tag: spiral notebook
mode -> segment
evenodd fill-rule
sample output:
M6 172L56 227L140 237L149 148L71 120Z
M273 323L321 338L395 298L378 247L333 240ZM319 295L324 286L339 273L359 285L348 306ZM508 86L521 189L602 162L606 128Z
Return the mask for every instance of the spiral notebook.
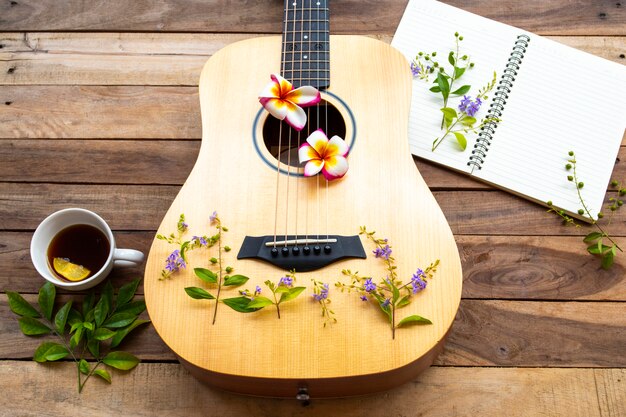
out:
M414 78L409 134L410 146L414 155L445 166L544 205L549 201L576 217L586 219L577 214L580 205L574 185L568 181L565 168L570 150L575 152L577 159L577 177L585 184L581 191L593 217L600 211L626 125L626 67L541 37L530 32L497 22L433 0L410 0L391 44L412 61L419 51L438 53L437 60L447 65L447 55L455 46L455 31L462 36L460 55L467 54L475 65L458 80L458 86L469 84L473 88L466 94L475 97L478 89L492 80L494 70L497 74L497 84L475 117L480 120L488 115L498 116L501 121L487 126L478 134L468 134L466 151L461 151L454 138L446 138L435 151L431 150L433 139L441 137L442 103L441 95L430 92L435 77L427 82ZM447 106L456 108L462 97L451 97Z

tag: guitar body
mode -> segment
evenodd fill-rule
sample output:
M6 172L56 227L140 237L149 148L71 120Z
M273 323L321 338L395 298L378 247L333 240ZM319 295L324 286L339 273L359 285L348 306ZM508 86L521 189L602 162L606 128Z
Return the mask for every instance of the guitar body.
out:
M331 86L321 96L338 109L346 125L345 139L351 147L348 174L327 186L323 179L291 176L289 212L292 224L297 214L299 228L322 234L357 235L362 224L377 232L377 237L389 239L398 268L398 277L406 283L416 270L440 259L438 270L426 289L412 298L412 303L400 310L402 317L414 314L429 318L433 324L398 329L393 340L389 323L376 304L361 301L357 294L337 291L334 282L351 282L341 271L346 268L378 279L385 276L385 264L372 255L373 245L361 236L367 259L344 259L314 271L297 274L297 285L308 288L298 299L282 304L280 320L272 306L254 313L243 314L220 303L215 324L211 324L215 300L194 300L185 293L184 287L199 286L215 292L215 288L197 279L191 267L159 280L166 258L177 246L154 239L145 270L145 296L149 314L159 335L194 376L218 388L246 394L292 398L303 392L314 398L359 395L388 389L410 380L430 365L442 349L460 302L462 279L460 260L451 230L434 198L418 172L409 151L407 132L412 78L405 58L387 44L361 36L331 36ZM235 273L251 277L245 288L263 287L264 280L278 281L286 271L260 260L236 258L245 236L272 235L276 208L276 183L279 176L278 234L285 234L285 197L287 176L271 167L273 156L263 147L262 126L269 114L258 104L258 94L280 67L281 37L261 37L232 44L215 54L204 66L200 81L203 139L196 165L163 220L158 232L167 235L175 230L179 215L185 213L189 236L216 233L208 218L215 209L228 230L222 241L234 249L224 255L224 266L233 266ZM330 283L331 306L338 322L324 326L319 303L312 298L312 279ZM208 259L216 254L216 248L189 251L190 266L209 268ZM238 297L237 288L223 287L221 298Z

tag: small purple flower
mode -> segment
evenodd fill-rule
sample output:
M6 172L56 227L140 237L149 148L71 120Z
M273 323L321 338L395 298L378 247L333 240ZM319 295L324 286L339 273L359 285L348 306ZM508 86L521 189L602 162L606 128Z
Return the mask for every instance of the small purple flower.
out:
M421 71L421 69L418 65L417 62L413 61L410 66L413 77L418 77Z
M280 279L278 285L280 286L281 284L287 287L291 287L293 284L293 280L291 277L285 276Z
M475 101L472 101L471 96L464 96L460 103L458 107L460 111L465 112L468 116L473 117L479 110L482 104L482 100L478 96Z
M261 287L257 285L255 289L255 295L257 295L261 293Z
M183 231L187 229L188 228L188 224L184 222L181 222L180 225L180 227Z
M383 306L381 307L388 307L390 304L390 299L386 299L381 305Z
M243 296L250 296L249 292L246 288L246 290L240 290L240 294Z
M411 279L412 290L413 294L415 294L421 291L426 288L427 284L427 282L422 278L426 276L425 275L424 272L420 269L418 267L418 269Z
M328 298L329 288L329 284L327 283L325 283L319 294L315 294L312 296L316 299L314 300L320 301L324 300Z
M382 258L386 260L389 260L389 258L392 252L392 250L389 245L385 245L385 247L381 248L377 248L372 252L374 253L376 258Z
M194 236L192 238L192 242L200 244L202 246L207 246L208 244L207 240L204 237Z
M370 292L376 290L376 284L372 282L372 278L367 278L364 283L364 287L365 291Z
M367 301L368 299L366 295L361 295L360 299L363 301Z
M177 249L170 254L166 260L166 264L165 269L172 273L177 271L181 268L186 268L186 264L180 255L180 250Z
M209 218L211 223L214 223L217 219L218 215L216 211L214 211L210 216Z

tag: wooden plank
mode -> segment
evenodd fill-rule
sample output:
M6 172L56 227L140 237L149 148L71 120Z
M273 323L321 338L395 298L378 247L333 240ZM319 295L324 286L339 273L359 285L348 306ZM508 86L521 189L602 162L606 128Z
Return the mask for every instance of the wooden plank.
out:
M578 417L618 416L626 414L626 369L551 369L431 368L415 380L390 391L365 397L312 401L308 408L295 401L241 396L214 390L196 381L184 368L176 364L143 363L129 373L113 372L113 383L109 386L103 382L89 380L82 394L76 393L75 367L70 363L44 365L31 362L2 361L0 365L0 388L5 394L0 399L0 406L7 415L19 415L25 417L47 415L73 415L78 408L84 416L114 415L151 416L169 416L173 415L226 417L249 415L260 417L282 415L317 416L321 415L354 417L369 415L426 416L430 417L467 416L479 415L485 417L506 415L512 417L538 416L555 417L559 416ZM15 383L15 375L20 375L19 383Z
M197 85L203 64L213 54L230 43L260 35L248 34L111 33L17 33L8 32L0 34L0 84L23 85L33 84L42 85ZM596 36L592 37L559 36L550 38L556 41L617 62L625 63L623 55L626 38ZM392 40L390 35L370 35L388 43Z
M464 272L463 297L479 299L575 300L626 301L626 274L624 270L626 257L617 256L615 266L606 272L598 268L599 261L586 252L585 245L580 237L475 236L456 236ZM29 254L31 232L0 232L0 285L0 292L13 291L24 293L36 293L43 281L32 265ZM155 233L150 232L114 232L119 247L134 248L147 253ZM143 266L137 268L115 269L110 278L117 287L143 274ZM140 284L137 292L143 295L143 288ZM619 239L620 244L626 244L626 239Z
M97 86L3 86L0 92L0 138L180 138L193 139L201 137L197 87L187 87Z
M626 367L626 357L623 353L626 342L624 303L616 302L534 302L486 300L463 300L443 352L434 363L444 366L508 366L559 367ZM16 317L8 308L6 298L1 296L0 304L0 359L29 359L40 342L48 339L23 336L20 332ZM146 360L171 360L175 357L156 333L152 326L148 326L126 342L123 348ZM37 295L31 294L24 297L32 303L36 303ZM373 311L371 319L381 319ZM58 298L65 301L68 297L63 295Z
M179 186L153 185L116 185L0 183L0 230L34 230L41 220L54 211L69 207L83 207L99 213L117 230L155 230L179 190ZM437 199L455 235L541 235L583 236L594 230L591 226L585 225L579 228L563 226L557 215L546 213L545 209L531 202L498 190L490 191L437 191L433 193ZM612 236L626 236L626 210L617 210L609 231ZM615 194L609 193L607 198Z
M190 0L167 0L157 3L141 0L130 4L122 0L73 0L61 2L50 0L18 0L0 3L0 30L7 31L146 31L201 32L231 32L235 29L240 32L277 33L281 31L282 11L281 3L273 3L269 8L267 1L262 0L231 2L224 0L201 2ZM513 0L500 1L478 0L469 3L461 0L445 0L445 2L505 23L543 34L610 35L625 35L626 15L620 3L613 0L578 0L574 3L567 0L554 0L550 2L539 0L529 0L521 4ZM331 15L332 31L336 33L376 33L393 34L406 5L406 0L367 1L347 0L331 5Z
M182 185L187 178L196 160L200 144L198 140L185 141L125 140L39 140L18 139L14 140L0 140L0 166L4 167L0 181L21 182L57 182ZM424 160L415 158L418 169L432 191L449 190L493 190L492 186L486 184ZM613 175L614 178L622 179L626 177L626 164L620 163L621 159L626 161L626 147L622 147L619 152ZM29 166L28 176L24 176L24 166ZM40 164L41 160L46 160L46 164ZM16 153L20 155L19 159L15 158ZM108 172L105 177L101 172Z
M0 180L16 182L49 182L143 184L182 185L189 174L196 160L200 146L200 141L110 140L0 140L0 166L4 167ZM28 175L24 174L24 166L29 166Z

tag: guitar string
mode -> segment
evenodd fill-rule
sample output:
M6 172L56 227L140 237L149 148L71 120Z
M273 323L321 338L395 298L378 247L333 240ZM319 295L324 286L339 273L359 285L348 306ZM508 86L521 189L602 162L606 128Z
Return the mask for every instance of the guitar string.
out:
M312 6L311 2L314 0L309 0L309 6L307 9L309 12L308 39L308 45L307 49L310 53L311 49L311 40L312 30L311 32L312 26L311 22L312 20ZM308 198L309 193L307 191L306 205L305 232L305 242L309 241L308 240L309 234L308 235L309 227L309 204L310 198ZM310 106L307 109L307 139L310 134L310 122L309 124L310 116ZM309 76L310 74L310 65L309 67ZM305 243L305 247L309 244ZM303 13L304 16L304 10Z
M289 226L289 192L291 176L291 154L292 136L293 128L289 127L289 132L287 154L287 178L286 193L285 197L286 201L285 210L285 233L284 246L287 247ZM296 14L297 8L297 1L294 1L293 6L294 4L292 23L292 38L293 47L291 53L291 68L293 69L295 65L295 52L297 47L296 38L296 22L297 18Z
M319 172L316 179L316 185L317 193L316 191L317 215L317 240L319 241L320 237L321 223L320 198L320 177ZM320 129L320 107L319 102L316 106L317 120L317 129ZM320 76L319 65L316 65L316 76L318 80ZM321 2L319 0L316 4L317 5L316 14L319 19L319 7ZM316 62L320 61L319 60L319 53L316 49ZM319 34L319 27L317 27L318 32ZM321 87L319 84L317 88Z
M273 248L276 248L277 238L278 207L279 197L280 169L280 164L281 158L280 156L282 144L282 131L283 121L279 121L279 139L277 155L277 172L276 183L275 206ZM286 72L284 67L286 63L286 42L282 42L282 69L284 74ZM284 30L283 32L286 39L287 33L288 1L285 1L285 7Z
M330 181L326 180L326 238L329 239L329 182ZM325 110L325 124L326 132L327 136L330 136L328 129L328 101L326 100L324 104ZM328 8L325 8L325 13L324 11L325 17L325 29L329 30L329 23ZM329 57L323 56L327 60L325 64L329 67Z
M297 174L299 169L296 167L296 174L295 178L296 186L296 196L295 219L295 228L294 232L295 240L295 246L298 247L298 223L299 201L299 187L300 181ZM303 45L304 21L304 12L305 0L303 0L302 6L300 28L300 44ZM299 79L298 87L301 87L303 83L302 68L302 60L303 48L301 48L300 59L300 70L298 79ZM301 133L302 132L298 131L297 136L297 150L299 150L301 141Z

